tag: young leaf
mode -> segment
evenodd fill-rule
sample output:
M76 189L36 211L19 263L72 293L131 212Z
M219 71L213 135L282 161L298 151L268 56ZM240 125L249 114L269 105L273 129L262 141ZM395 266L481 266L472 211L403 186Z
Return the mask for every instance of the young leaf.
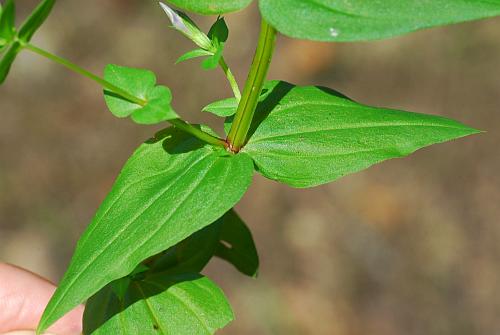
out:
M209 15L217 15L240 10L248 6L253 0L168 0L166 1L185 10L196 13L200 14Z
M39 333L44 331L67 312L93 295L109 283L125 276L132 272L140 262L173 246L221 217L239 201L250 184L253 174L253 163L247 154L231 155L222 148L216 148L205 144L175 129L170 128L158 134L156 138L143 144L129 160L121 172L110 193L101 206L92 222L80 239L70 265L57 290L46 308L39 325Z
M4 44L11 42L15 35L15 4L14 0L6 0L3 8L0 12L1 13L0 18L0 39L2 39Z
M196 49L191 51L190 51L179 57L177 61L176 60L176 64L189 60L205 56L212 56L213 54L212 52L204 50L205 49Z
M160 274L131 282L122 300L114 293L113 289L108 286L91 298L87 304L84 315L84 333L95 335L128 335L132 334L151 335L165 334L186 335L211 335L228 324L234 319L234 315L225 295L211 280L198 274L186 274L174 276L167 276Z
M235 114L237 110L239 101L235 97L216 101L204 107L201 111L209 112L221 117L229 117ZM263 90L260 97L259 96L259 101L263 101L266 99L270 92L268 85L270 84L274 85L273 82L269 82L264 85Z
M19 42L14 42L3 56L0 61L0 85L3 84L10 70L11 66L20 50L21 50L21 46Z
M22 40L26 42L30 41L34 34L40 27L44 22L50 13L54 5L56 0L42 0L36 8L23 24L19 30L18 37Z
M206 106L202 109L202 111L207 112L209 112L221 117L227 117L235 114L238 106L238 101L237 99L233 97L234 98L230 98L214 102Z
M500 0L434 0L430 1L400 0L369 1L365 0L338 1L326 0L260 0L260 10L264 18L280 32L291 37L324 41L352 41L382 39L404 34L421 29L479 19L500 15Z
M275 83L275 88L268 98L275 101L263 102L257 111L260 117L251 131L254 132L248 143L242 151L250 155L254 160L259 172L268 178L282 182L294 187L310 187L330 182L348 174L365 169L372 165L388 159L406 156L423 147L478 133L479 132L458 122L441 117L366 106L357 103L329 89L318 87L297 87L287 83Z
M219 62L222 57L224 48L224 44L219 44L217 50L213 56L209 57L202 62L202 68L206 70L211 70L217 68L219 64Z
M219 45L226 42L229 36L229 31L226 23L224 18L223 17L219 17L209 30L208 36L211 41L216 45Z
M178 116L170 105L172 98L170 90L164 86L156 86L156 77L153 72L145 70L123 67L115 65L108 65L105 70L104 77L107 81L133 95L146 101L146 105L140 105L136 103L129 101L113 92L106 90L104 92L106 104L112 113L117 117L122 118L131 116L132 120L139 124L154 124L173 119L178 118Z
M259 264L259 259L255 244L250 230L234 210L230 210L222 219L222 224L220 234L220 241L218 244L215 255L234 265L242 273L252 277L257 276Z

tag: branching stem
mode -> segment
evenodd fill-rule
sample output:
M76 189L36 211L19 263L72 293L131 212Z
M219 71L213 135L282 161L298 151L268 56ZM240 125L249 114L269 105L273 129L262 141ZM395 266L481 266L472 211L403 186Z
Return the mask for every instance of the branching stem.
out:
M233 91L234 96L235 96L238 101L238 103L241 99L241 94L238 83L237 82L232 72L226 62L224 58L225 57L221 57L219 64L221 68L224 72L226 76Z
M142 106L146 105L147 101L135 96L124 90L114 85L102 78L76 65L65 59L39 48L31 44L23 44L24 48L64 66L70 70L86 77L98 83L104 88L117 94L125 99ZM216 146L226 147L228 145L224 140L211 135L186 122L181 119L175 119L167 121L171 124L181 130L190 134L203 141Z

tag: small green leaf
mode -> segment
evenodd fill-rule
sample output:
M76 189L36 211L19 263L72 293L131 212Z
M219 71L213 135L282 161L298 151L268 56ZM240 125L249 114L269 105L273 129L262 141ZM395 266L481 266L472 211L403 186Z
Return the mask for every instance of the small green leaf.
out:
M172 276L158 274L131 282L123 298L119 298L108 285L88 301L84 315L84 334L101 335L129 335L133 334L148 335L168 334L183 335L211 335L228 324L234 319L234 315L225 295L211 280L198 274L187 274Z
M196 58L207 56L212 56L213 54L212 52L204 50L205 49L194 49L196 50L192 50L179 57L177 61L176 60L176 64L189 60Z
M221 43L225 43L227 40L229 35L229 31L226 23L224 18L220 17L219 17L209 30L208 36L212 42L216 45L220 45Z
M222 14L230 12L238 11L248 6L253 0L168 0L166 1L185 10L196 13L200 14L209 15L215 15Z
M156 138L143 144L128 161L115 183L110 193L99 209L94 219L80 239L69 267L53 297L46 308L39 325L39 332L43 332L63 315L113 281L128 275L143 261L171 247L220 218L236 204L247 190L253 175L253 163L249 156L243 153L236 155L229 154L224 149L210 146L175 129L170 128L159 133Z
M42 0L36 8L23 24L19 30L18 37L22 40L26 42L30 41L34 34L40 27L45 21L49 15L54 5L56 0Z
M146 101L146 105L143 106L127 100L111 91L104 90L106 104L112 113L119 118L131 117L133 121L139 124L154 124L179 117L170 105L172 98L170 90L164 86L156 86L156 77L153 72L146 70L123 67L115 65L108 65L105 70L104 76L105 80L135 96Z
M3 84L10 70L11 66L15 59L17 55L21 50L21 46L19 42L14 42L3 56L1 60L0 61L0 85Z
M256 121L251 130L252 136L242 151L250 155L254 160L259 172L268 178L282 182L294 187L310 187L330 182L348 174L365 169L372 165L388 159L406 156L423 147L478 133L479 132L458 122L441 117L366 106L354 102L338 93L326 88L316 87L298 87L282 82L275 82L273 92L259 107Z
M203 111L212 113L220 117L226 117L231 116L235 114L239 103L237 99L233 97L234 98L230 98L214 102L206 106L201 110Z
M231 117L236 113L239 103L237 99L233 97L234 98L229 98L217 101L214 102L204 107L201 111L209 112L221 117ZM260 97L259 96L259 101L262 102L266 99L271 91L267 86L271 83L273 86L272 82L267 82L264 86L263 90ZM231 125L232 120L228 120L227 124Z
M220 59L222 58L224 48L224 44L219 44L216 53L212 55L214 56L209 57L202 62L202 68L206 70L212 70L218 67Z
M408 0L387 0L381 1L359 0L342 1L324 0L260 0L260 10L264 18L280 32L291 37L324 41L352 41L382 39L400 35L422 29L496 16L500 15L500 0L432 0L428 1Z
M4 44L10 43L13 39L15 35L15 4L14 0L6 0L3 9L1 10L0 21L0 37L5 41Z
M257 276L259 265L259 259L255 244L250 230L234 210L230 210L222 219L222 224L220 234L220 241L218 244L215 255L234 265L242 273L252 277Z

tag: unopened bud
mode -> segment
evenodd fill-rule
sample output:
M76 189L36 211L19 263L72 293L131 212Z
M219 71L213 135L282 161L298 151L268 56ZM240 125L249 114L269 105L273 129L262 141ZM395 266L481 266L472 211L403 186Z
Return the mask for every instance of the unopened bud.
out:
M212 43L206 34L202 32L194 22L185 14L179 11L174 10L165 4L161 2L159 2L160 5L170 19L173 28L179 31L184 35L190 39L197 45L201 48L208 51L214 51L214 47Z

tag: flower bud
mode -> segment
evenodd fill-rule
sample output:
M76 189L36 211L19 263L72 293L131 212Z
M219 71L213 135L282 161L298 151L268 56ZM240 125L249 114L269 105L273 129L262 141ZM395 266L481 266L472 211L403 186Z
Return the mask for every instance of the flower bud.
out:
M190 39L197 45L201 48L208 51L214 51L214 47L212 43L206 34L202 32L194 22L185 14L179 11L174 10L165 4L161 2L159 2L160 5L170 19L173 28L179 31L184 35Z

